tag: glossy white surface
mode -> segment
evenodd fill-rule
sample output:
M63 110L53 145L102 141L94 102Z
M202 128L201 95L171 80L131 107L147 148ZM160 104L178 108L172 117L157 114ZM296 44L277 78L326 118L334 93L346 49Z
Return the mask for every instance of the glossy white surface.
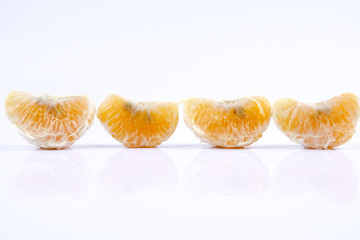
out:
M296 145L280 145L258 144L246 149L216 149L204 144L165 144L155 149L124 149L119 145L75 145L70 149L59 151L45 151L26 145L12 146L0 145L0 213L0 239L242 239L359 239L360 206L359 197L360 152L358 144L349 144L340 149L328 151L302 149Z
M263 95L273 103L278 98L291 97L308 102L320 101L348 91L360 95L360 1L301 0L297 1L275 0L240 1L236 0L134 0L130 1L108 0L97 1L79 0L24 0L10 1L0 0L0 240L78 240L82 239L211 240L267 239L282 240L359 240L360 204L359 198L360 154L360 132L350 142L333 151L305 150L291 142L271 124L260 140L244 150L213 149L199 142L189 129L185 127L181 113L178 127L173 136L157 149L125 149L107 134L97 119L87 133L67 151L42 151L28 144L10 125L5 116L3 102L10 90L23 90L36 94L46 93L58 96L87 94L97 106L110 94L114 93L135 100L147 100L180 102L189 97L205 97L228 100L253 95Z

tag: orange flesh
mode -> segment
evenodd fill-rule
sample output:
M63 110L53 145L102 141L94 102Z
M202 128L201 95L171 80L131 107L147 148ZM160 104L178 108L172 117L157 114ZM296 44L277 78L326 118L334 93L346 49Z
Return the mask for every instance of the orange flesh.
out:
M39 97L36 97L28 93L19 91L13 91L8 94L5 106L6 112L10 122L16 126L24 137L30 142L43 148L52 149L57 149L69 146L75 141L81 137L91 125L94 117L94 107L90 100L84 96L76 96L57 98L51 97L47 95Z
M184 119L189 128L203 141L216 146L232 148L247 146L258 140L266 129L269 123L271 116L271 106L268 100L263 97L257 96L244 98L233 101L228 101L218 102L204 98L191 98L185 101L184 108Z
M111 136L123 144L127 147L153 147L160 144L171 136L175 130L178 122L178 109L176 104L167 102L167 103L154 102L142 103L135 103L116 95L111 95L98 107L97 116Z
M326 101L313 104L307 104L299 102L293 99L280 99L275 102L273 108L273 114L274 120L279 129L285 133L291 140L309 148L319 148L323 149L332 148L343 144L351 139L355 132L356 128L356 124L359 118L360 110L360 103L358 97L355 95L350 93L346 93Z

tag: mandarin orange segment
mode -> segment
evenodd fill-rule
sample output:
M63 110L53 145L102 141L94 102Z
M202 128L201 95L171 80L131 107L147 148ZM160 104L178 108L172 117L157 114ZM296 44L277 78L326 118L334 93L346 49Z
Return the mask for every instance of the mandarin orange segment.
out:
M154 147L160 144L171 136L177 127L178 121L178 109L177 104L169 102L133 102L117 95L109 95L99 107L97 111L97 117L105 128L111 135L115 139L127 147Z
M237 148L246 146L251 144L259 139L267 128L271 117L271 104L265 97L257 96L252 97L245 97L237 100L229 101L222 101L218 102L207 98L191 98L185 101L183 110L184 120L187 126L203 141L212 145L227 148Z
M311 104L302 103L290 98L280 99L275 102L273 106L273 118L277 126L290 140L309 148L326 149L335 147L343 144L350 140L356 131L356 125L360 115L360 102L358 97L351 93L345 93L325 101Z
M83 136L88 129L92 124L95 113L95 107L88 97L84 96L53 97L49 95L35 96L29 93L21 91L13 91L8 94L5 105L5 110L8 118L13 125L18 128L21 135L29 142L45 149L59 149L67 147L71 145L82 136Z

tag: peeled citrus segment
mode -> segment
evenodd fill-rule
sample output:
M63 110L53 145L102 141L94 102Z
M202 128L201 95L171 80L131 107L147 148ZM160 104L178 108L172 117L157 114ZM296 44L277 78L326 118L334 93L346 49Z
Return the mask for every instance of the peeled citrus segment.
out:
M153 147L158 145L169 138L172 135L176 128L178 123L178 108L175 103L167 102L133 102L117 95L109 95L99 107L97 111L97 117L105 128L111 135L115 139L127 147Z
M237 100L229 101L222 101L218 102L205 98L191 98L185 101L183 112L185 123L201 140L212 145L228 148L237 148L246 146L251 144L259 139L267 128L271 117L271 103L264 97L257 96L253 97L245 97Z
M280 99L275 102L273 106L273 118L278 128L291 140L306 147L312 148L325 149L332 148L343 144L350 140L356 131L356 124L360 115L360 102L358 97L351 93L345 93L328 100L313 104L307 104L288 98Z
M11 123L18 128L21 135L29 142L45 149L59 149L67 147L71 145L82 136L83 136L88 129L92 124L95 113L95 107L88 97L83 96L54 97L47 95L39 96L35 96L26 92L20 91L13 91L8 94L5 105L5 111Z

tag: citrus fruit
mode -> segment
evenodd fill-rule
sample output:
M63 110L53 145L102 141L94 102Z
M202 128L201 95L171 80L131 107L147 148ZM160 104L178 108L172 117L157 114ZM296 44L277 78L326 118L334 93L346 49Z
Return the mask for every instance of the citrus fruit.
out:
M169 102L134 102L114 94L107 97L98 108L97 113L97 117L105 128L111 135L115 139L127 147L153 147L160 144L171 136L177 127L178 119L178 109L177 104Z
M59 149L67 147L72 144L82 136L92 124L95 112L95 107L88 97L84 96L53 97L49 95L45 94L41 96L35 96L29 93L21 91L11 91L6 98L5 109L8 118L13 125L18 128L21 135L29 142L45 149Z
M251 144L259 139L267 128L271 117L271 104L265 97L257 96L252 97L245 97L237 100L229 101L218 101L220 102L205 98L191 98L185 101L183 110L184 120L187 126L203 141L212 145L227 148L237 148L246 146Z
M309 148L326 149L335 147L343 144L350 140L354 134L356 129L356 124L360 115L360 102L358 97L351 93L345 93L338 96L334 97L326 101L310 104L299 102L293 99L287 98L277 100L273 106L273 118L277 126L290 140Z

